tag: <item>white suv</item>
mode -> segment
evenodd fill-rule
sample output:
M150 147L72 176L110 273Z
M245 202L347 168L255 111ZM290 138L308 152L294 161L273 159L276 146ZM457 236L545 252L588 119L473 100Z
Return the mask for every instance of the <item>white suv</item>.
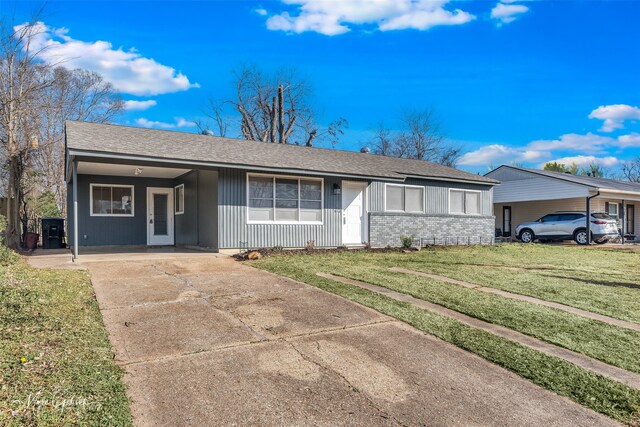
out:
M518 225L515 231L518 239L524 243L530 243L536 240L541 242L550 241L573 240L580 245L584 245L588 244L585 216L585 212L566 212L562 211L549 214L533 222L528 222ZM616 220L605 213L599 212L591 213L591 224L590 224L592 239L595 243L602 244L620 235Z

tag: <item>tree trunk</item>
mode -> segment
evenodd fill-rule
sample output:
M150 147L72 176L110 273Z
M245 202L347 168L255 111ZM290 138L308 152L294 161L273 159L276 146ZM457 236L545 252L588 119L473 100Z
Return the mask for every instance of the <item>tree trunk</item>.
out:
M6 240L9 247L14 248L18 248L21 242L20 229L21 224L20 219L20 211L19 209L20 203L19 196L20 192L19 159L15 155L10 158L9 165L9 187L7 193L8 199Z
M277 128L278 126L279 141L277 141L281 144L286 143L284 136L284 90L282 85L279 85L278 90L278 112L277 110L278 116L278 123Z
M273 96L272 101L272 108L270 112L270 142L275 144L277 136L277 117L280 106L278 103L278 97Z

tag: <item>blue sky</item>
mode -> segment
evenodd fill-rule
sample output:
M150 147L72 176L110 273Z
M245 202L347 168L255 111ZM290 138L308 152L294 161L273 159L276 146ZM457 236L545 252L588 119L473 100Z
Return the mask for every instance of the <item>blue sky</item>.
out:
M154 2L149 1L71 2L50 0L41 18L45 27L40 42L50 44L50 61L65 59L65 66L80 66L102 72L118 89L131 108L119 119L120 123L195 132L192 121L198 118L209 97L221 99L233 97L232 70L245 62L269 70L292 66L314 86L314 104L324 124L343 116L350 124L337 148L356 150L368 143L372 130L381 119L391 128L397 127L401 111L411 108L435 108L448 138L465 149L458 166L474 172L487 172L489 165L518 162L535 168L550 160L584 163L596 160L613 171L624 161L640 155L640 25L640 1L514 1L325 0ZM17 22L26 19L36 3L23 1L17 3L1 2L2 14L15 12Z

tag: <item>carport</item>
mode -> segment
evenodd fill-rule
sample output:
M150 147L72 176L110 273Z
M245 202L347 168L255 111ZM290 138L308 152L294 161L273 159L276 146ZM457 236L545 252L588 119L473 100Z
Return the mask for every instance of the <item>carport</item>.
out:
M498 180L502 183L494 188L494 212L496 219L496 232L505 237L510 237L518 224L529 221L534 221L549 213L560 211L604 212L618 220L618 227L625 238L621 242L638 240L638 231L637 224L640 219L640 213L636 207L640 208L640 184L609 179L540 170L528 169L503 165L487 174L488 177Z
M217 170L206 166L175 162L170 163L115 154L93 153L69 148L67 154L67 168L69 241L72 245L74 258L78 257L80 247L100 247L173 246L200 247L217 250Z

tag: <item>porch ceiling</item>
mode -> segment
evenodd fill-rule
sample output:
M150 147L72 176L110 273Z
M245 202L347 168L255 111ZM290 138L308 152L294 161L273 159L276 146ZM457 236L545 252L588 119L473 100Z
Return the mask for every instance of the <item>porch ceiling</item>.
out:
M100 163L96 162L85 162L79 161L76 173L81 174L119 176L153 178L175 178L190 171L192 169L175 168L151 166L145 166L126 164Z

